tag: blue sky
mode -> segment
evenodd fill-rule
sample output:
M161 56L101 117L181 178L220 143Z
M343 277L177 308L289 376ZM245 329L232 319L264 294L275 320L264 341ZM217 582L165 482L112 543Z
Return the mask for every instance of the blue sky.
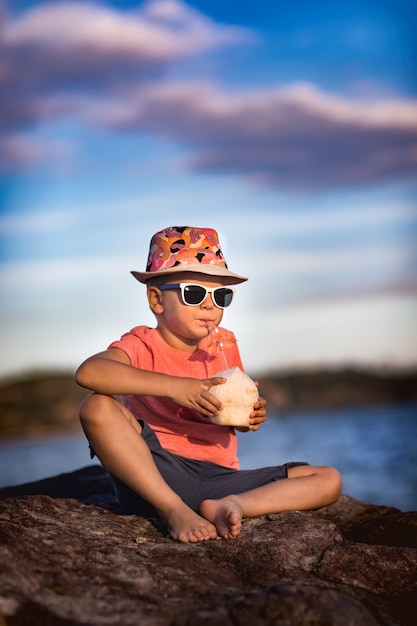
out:
M41 2L14 0L3 9L0 55L0 340L0 377L35 368L72 368L138 323L153 325L143 289L128 272L144 268L150 236L167 225L211 226L218 230L230 269L248 276L222 323L235 331L247 371L254 373L294 366L405 366L417 364L417 188L416 7L412 1L310 2L242 2L155 0L148 2Z

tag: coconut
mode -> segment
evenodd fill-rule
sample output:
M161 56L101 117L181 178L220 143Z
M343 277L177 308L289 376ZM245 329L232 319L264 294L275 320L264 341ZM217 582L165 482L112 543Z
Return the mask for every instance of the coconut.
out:
M218 398L223 404L223 409L216 415L209 417L212 423L223 425L249 427L249 415L253 410L254 404L259 398L258 390L253 380L237 367L233 367L219 372L214 376L226 378L226 383L212 386L209 391Z

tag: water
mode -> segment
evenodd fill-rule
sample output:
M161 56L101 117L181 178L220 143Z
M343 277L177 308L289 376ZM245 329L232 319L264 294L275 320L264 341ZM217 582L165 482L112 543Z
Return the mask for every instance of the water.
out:
M404 511L411 510L417 511L417 405L395 407L346 409L324 413L313 412L290 416L280 415L278 420L268 422L259 431L239 436L239 455L242 469L290 461L306 461L314 465L329 465L338 468L343 480L343 493L374 504L394 506Z
M394 506L404 511L417 509L417 405L408 405L380 408L352 408L328 412L308 412L292 415L271 416L258 432L239 434L239 454L242 469L279 464L289 461L307 461L312 464L334 466L341 472L343 480L343 492L356 498L375 504ZM85 437L81 434L76 436L55 437L18 440L0 444L0 487L32 481L98 463L96 458L91 462Z

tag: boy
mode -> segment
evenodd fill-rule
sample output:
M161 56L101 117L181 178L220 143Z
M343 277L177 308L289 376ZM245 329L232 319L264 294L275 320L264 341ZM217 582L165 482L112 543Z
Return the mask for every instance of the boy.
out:
M230 286L248 280L228 270L216 232L210 228L169 227L152 236L146 272L131 272L138 280L146 285L149 305L158 322L156 328L138 326L111 344L107 350L89 358L77 369L76 382L94 392L81 405L80 419L91 448L113 477L122 512L163 518L173 539L183 542L195 542L218 538L235 539L240 531L242 518L289 510L320 508L337 500L341 491L340 475L333 468L309 466L305 463L293 463L254 470L240 470L237 455L236 433L232 427L215 425L208 418L221 410L222 404L210 391L211 387L226 382L215 374L224 368L224 355L229 367L242 366L234 335L221 328L225 354L211 353L212 332L221 322L224 308L231 303L234 291ZM259 397L250 416L249 430L257 431L266 418L265 400ZM123 396L121 405L114 397Z

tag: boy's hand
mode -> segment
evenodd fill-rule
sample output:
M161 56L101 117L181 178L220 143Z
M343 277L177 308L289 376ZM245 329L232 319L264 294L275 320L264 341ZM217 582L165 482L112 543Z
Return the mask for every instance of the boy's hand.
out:
M261 424L266 421L266 411L265 407L267 402L263 397L259 397L258 401L254 405L254 410L251 412L249 422L250 423L249 427L235 427L235 430L242 432L255 431L259 430ZM257 387L259 382L254 381Z
M249 417L249 428L243 428L242 431L243 432L250 430L259 430L261 426L266 420L266 410L265 408L266 404L266 399L259 396L258 400L253 406L253 410ZM255 380L255 385L259 388L259 384L257 380Z
M217 397L210 393L210 388L216 385L225 383L226 379L222 377L215 377L202 380L191 378L183 378L175 377L173 380L173 390L170 396L172 400L185 407L197 410L204 415L209 416L216 415L224 407Z
M250 423L249 430L255 431L259 429L262 423L266 422L266 411L265 407L267 402L264 398L259 397L258 401L254 405L254 409L250 415Z
M170 396L172 400L185 407L197 410L204 415L209 416L216 415L224 407L217 397L210 393L210 388L216 385L225 383L226 379L222 377L215 377L202 380L191 378L184 378L174 377L173 391ZM250 424L249 428L243 427L234 427L240 431L245 432L249 430L256 431L260 428L261 424L266 421L266 400L260 396L258 400L254 405L254 408L250 415Z

